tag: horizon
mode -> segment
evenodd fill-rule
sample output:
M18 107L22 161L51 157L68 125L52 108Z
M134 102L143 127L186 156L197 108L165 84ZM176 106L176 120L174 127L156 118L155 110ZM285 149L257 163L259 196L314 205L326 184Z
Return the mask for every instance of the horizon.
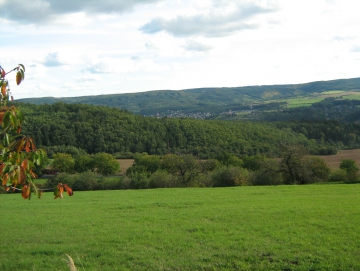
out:
M297 85L301 85L314 83L323 82L329 82L334 81L345 80L360 79L360 75L359 77L349 78L344 78L325 80L314 81L301 83L280 84L262 85L250 85L244 86L222 87L201 87L197 88L177 89L179 90L173 89L166 89L152 90L135 92L131 92L100 94L87 95L75 96L57 97L51 96L35 97L31 97L15 99L15 100L32 99L52 98L56 99L69 98L76 98L94 96L98 96L117 95L138 94L149 92L164 91L185 91L189 90L208 89L212 89L233 88L237 88L256 87L277 86Z
M360 35L358 31L360 20L356 7L360 7L356 0L210 0L193 1L187 0L172 1L168 0L100 1L79 0L75 1L37 0L31 3L26 0L0 0L0 22L1 26L0 65L7 71L22 63L26 68L25 80L20 87L12 87L12 94L17 99L49 96L54 97L78 97L92 95L126 94L170 89L177 90L212 87L239 87L261 85L280 85L335 80L334 78L356 78L360 69ZM9 83L14 86L12 75L8 75Z

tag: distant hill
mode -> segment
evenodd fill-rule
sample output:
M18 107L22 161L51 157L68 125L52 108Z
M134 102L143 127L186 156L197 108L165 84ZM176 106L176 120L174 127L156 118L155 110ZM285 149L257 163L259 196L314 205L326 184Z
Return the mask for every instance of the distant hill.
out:
M360 90L360 78L352 78L327 81L321 81L302 84L276 85L236 87L218 88L206 88L188 89L176 91L170 90L161 90L127 94L115 94L91 96L71 97L57 98L51 97L19 99L18 101L36 104L52 104L57 102L74 103L109 106L124 109L134 113L143 115L170 114L169 112L198 112L207 113L205 112L219 113L230 110L237 110L255 103L262 103L266 101L272 101L288 99L296 97L307 96L327 91L341 90L342 91L355 91Z

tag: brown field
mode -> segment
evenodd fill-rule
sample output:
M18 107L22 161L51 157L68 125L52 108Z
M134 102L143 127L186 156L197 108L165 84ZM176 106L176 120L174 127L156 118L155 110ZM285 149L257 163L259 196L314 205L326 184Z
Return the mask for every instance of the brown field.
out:
M340 162L343 159L351 159L355 160L357 165L360 166L360 149L355 149L351 150L341 150L335 155L321 156L317 156L323 158L325 162L331 169L335 169L339 168Z
M125 174L126 170L133 165L134 159L117 159L120 164L120 174Z
M321 156L317 156L323 158L325 162L331 169L335 169L339 168L340 162L343 159L351 159L355 160L359 168L360 166L360 149L355 149L351 150L341 150L335 155ZM127 168L131 167L133 165L134 159L117 159L120 164L120 168L121 172L119 173L123 174L126 172Z

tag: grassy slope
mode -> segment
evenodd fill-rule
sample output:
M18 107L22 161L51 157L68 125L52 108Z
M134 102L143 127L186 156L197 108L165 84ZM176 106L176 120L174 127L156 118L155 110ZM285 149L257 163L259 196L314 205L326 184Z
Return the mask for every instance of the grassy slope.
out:
M62 260L67 252L73 257L77 266L84 270L281 270L360 270L359 254L360 248L358 224L360 220L360 185L309 185L304 186L250 187L223 188L217 189L171 189L88 192L75 192L74 198L66 196L63 200L53 200L51 193L46 193L42 199L22 200L20 195L0 195L0 211L2 215L0 224L4 234L0 243L0 270L66 270L66 264Z

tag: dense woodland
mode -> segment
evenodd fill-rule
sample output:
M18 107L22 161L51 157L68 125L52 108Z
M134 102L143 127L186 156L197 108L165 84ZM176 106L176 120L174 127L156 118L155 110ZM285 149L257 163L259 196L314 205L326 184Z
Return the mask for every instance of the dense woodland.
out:
M119 109L101 106L58 103L50 105L39 105L20 103L18 105L26 117L26 123L23 128L25 133L33 137L38 146L44 147L48 152L49 156L57 152L65 152L62 148L73 149L73 152L82 151L91 154L102 152L114 154L120 158L130 157L135 153L143 153L162 155L169 153L189 153L201 158L214 158L218 154L223 151L236 155L240 158L260 154L271 156L276 156L276 150L279 142L296 143L307 147L314 154L333 154L339 149L360 147L360 124L348 124L337 121L328 121L276 122L272 123L256 122L207 120L144 117Z

